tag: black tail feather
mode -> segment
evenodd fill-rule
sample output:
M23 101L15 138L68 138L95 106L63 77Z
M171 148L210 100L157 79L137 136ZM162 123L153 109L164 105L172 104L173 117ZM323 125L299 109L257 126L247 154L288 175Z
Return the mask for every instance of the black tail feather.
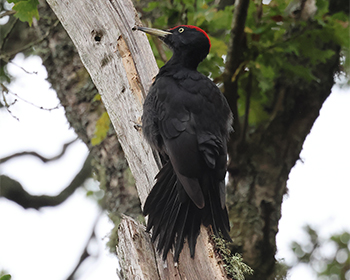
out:
M189 248L190 248L190 253L192 258L194 257L195 249L197 238L200 232L200 226L202 222L203 216L202 218L203 212L203 210L201 210L196 207L192 207L191 212L191 216L189 220L188 218L189 223L189 227L190 229L187 236Z
M185 230L187 222L182 222L182 225L180 225L179 230L177 233L177 240L175 246L174 255L174 259L178 260L181 251L182 251L183 246L185 238ZM186 208L182 211L181 212L181 216L179 217L179 221L188 221L189 208L190 204L189 201L182 207Z
M219 190L215 188L218 185L209 173L201 182L205 198L205 207L201 210L193 203L189 197L184 196L183 188L180 182L178 181L170 161L163 166L157 176L157 181L146 201L143 211L144 215L149 215L147 227L148 232L153 228L152 235L152 242L158 241L157 250L163 253L162 257L165 260L169 251L174 247L174 261L178 261L180 254L182 250L185 238L187 238L191 256L194 257L196 243L200 230L201 222L206 226L211 225L216 236L220 231L225 239L230 240L229 231L229 222L226 208L222 209L220 198Z
M173 240L175 239L176 231L176 223L181 207L180 203L178 201L178 195L176 194L175 198L172 202L172 206L170 211L170 215L164 219L162 224L161 227L162 227L159 235L159 239L157 248L159 251L163 250L165 254L166 253L170 250L173 244ZM162 256L164 257L162 258L166 258L166 254Z

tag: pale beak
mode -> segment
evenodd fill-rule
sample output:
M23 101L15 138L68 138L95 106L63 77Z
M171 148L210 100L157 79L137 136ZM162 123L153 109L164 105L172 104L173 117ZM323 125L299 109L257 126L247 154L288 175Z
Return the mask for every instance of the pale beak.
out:
M168 35L172 34L171 32L165 31L159 29L144 27L137 27L137 29L146 33L160 37L164 38L165 37Z

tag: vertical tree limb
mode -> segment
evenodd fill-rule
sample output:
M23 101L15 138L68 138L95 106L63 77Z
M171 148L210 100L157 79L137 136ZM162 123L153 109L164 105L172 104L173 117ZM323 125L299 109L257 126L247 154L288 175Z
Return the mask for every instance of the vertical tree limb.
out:
M235 0L235 6L231 28L231 33L228 50L224 73L224 79L231 79L236 70L240 64L243 60L242 54L243 54L244 33L245 23L247 16L248 9L250 0Z
M132 31L133 26L141 24L130 1L61 1L49 0L48 2L66 30L77 48L82 61L89 73L101 96L129 163L130 168L135 177L141 203L146 199L148 192L153 184L153 179L158 169L151 149L145 142L140 131L134 128L135 124L140 123L144 96L151 83L152 79L157 74L157 68L154 57L149 46L146 35Z
M227 56L227 58L223 75L224 87L224 93L230 106L234 116L234 121L233 125L235 132L230 142L231 152L234 153L237 148L237 140L241 138L241 125L238 116L238 106L237 104L239 96L238 95L237 78L236 76L240 73L236 73L240 67L244 60L243 53L243 49L245 41L244 39L245 33L244 34L245 23L247 16L248 9L250 0L235 0L235 6L231 28L230 38ZM234 75L236 77L233 79Z
M127 0L91 1L66 0L68 1L48 0L49 4L68 33L77 48L82 61L100 93L136 181L136 185L142 205L154 183L154 178L158 170L157 164L151 148L144 140L140 130L135 129L135 124L140 123L142 112L142 106L145 95L152 81L158 70L154 57L145 34L133 31L133 27L141 24L131 2ZM208 232L202 227L201 235L198 239L197 248L195 259L191 259L186 243L180 257L179 266L175 266L172 256L168 255L167 266L157 257L157 269L161 279L225 279L222 265L218 265L218 261L213 251L213 246L209 242ZM148 272L142 269L142 258L132 260L137 263L131 270L142 279L155 279L148 276ZM135 235L129 234L126 229L132 227L130 225L121 226L120 235L121 239L130 237L129 241L134 243ZM127 253L122 258L132 258L131 250L138 247L127 246ZM123 267L124 272L130 267ZM145 240L146 244L150 240Z

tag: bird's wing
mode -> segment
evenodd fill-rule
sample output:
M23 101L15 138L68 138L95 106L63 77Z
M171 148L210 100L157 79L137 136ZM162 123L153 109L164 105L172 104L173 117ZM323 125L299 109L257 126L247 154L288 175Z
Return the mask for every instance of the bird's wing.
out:
M178 178L191 200L200 208L204 207L205 201L202 189L198 179L203 176L204 170L211 169L218 184L222 206L225 204L225 185L220 183L224 178L226 170L226 140L223 144L220 128L217 124L217 119L213 123L210 118L215 118L217 106L222 104L217 104L216 97L209 97L205 96L208 90L212 90L212 84L200 80L192 81L186 78L187 84L182 86L173 79L164 77L157 80L158 96L158 127L164 144L165 150L171 161ZM192 88L197 88L202 92L191 92L191 88L192 83L198 86ZM219 97L221 93L213 92Z
M202 75L198 78L195 89L199 92L197 103L200 104L198 112L194 115L196 125L198 128L197 132L198 146L204 160L212 175L213 182L220 194L220 202L223 209L225 206L225 196L226 190L225 183L225 179L227 164L227 141L229 132L232 130L232 114L226 100L216 85L210 80ZM187 86L192 83L187 80L185 86ZM195 93L193 89L192 94Z
M206 164L212 172L212 176L216 186L218 186L219 190L221 206L224 210L226 201L226 190L225 179L227 164L227 156L226 139L220 139L214 135L210 133L198 135L198 142L199 150L204 159Z
M195 128L194 118L190 108L187 106L190 100L188 100L188 93L181 89L173 79L165 77L161 77L156 81L158 90L157 95L157 104L158 128L164 145L163 150L169 157L175 172L185 191L190 198L199 208L203 208L205 204L204 197L201 187L198 180L201 174L201 156L198 147L198 143Z
M164 135L163 140L165 146L166 152L168 155L179 180L190 198L199 208L203 208L205 204L204 197L201 187L198 180L201 172L201 157L198 148L198 144L196 135L193 130L192 124L193 120L189 112L182 112L190 118L187 120L182 120L174 116L173 117L169 116L168 118L161 121L161 125L160 132ZM182 115L183 119L185 115Z

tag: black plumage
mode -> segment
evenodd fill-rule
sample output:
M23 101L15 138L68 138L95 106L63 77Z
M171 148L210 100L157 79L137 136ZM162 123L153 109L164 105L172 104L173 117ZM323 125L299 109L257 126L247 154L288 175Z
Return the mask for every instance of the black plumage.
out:
M158 251L162 252L165 260L169 249L174 248L174 260L177 262L185 240L187 239L192 258L194 256L197 237L202 223L206 226L211 225L215 234L221 233L225 239L230 240L228 215L225 203L225 179L227 159L227 140L231 131L232 115L226 100L216 85L208 78L197 71L197 65L208 55L210 48L210 41L208 35L198 27L182 25L166 31L140 27L139 30L158 36L173 50L173 56L160 70L145 100L142 121L143 132L146 139L154 149L160 152L166 162L156 177L156 182L145 203L143 213L149 216L147 230L152 230L152 242L158 240L157 247Z

